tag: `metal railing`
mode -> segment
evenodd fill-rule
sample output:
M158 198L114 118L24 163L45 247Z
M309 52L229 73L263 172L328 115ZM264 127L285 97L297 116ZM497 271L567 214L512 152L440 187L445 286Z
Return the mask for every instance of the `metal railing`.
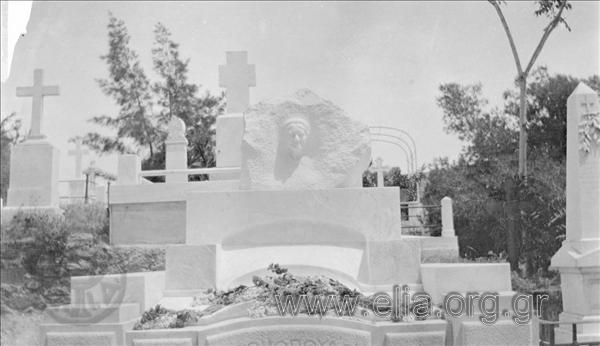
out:
M586 324L599 324L600 322L596 321L555 321L541 320L540 318L539 323L540 326L539 331L539 335L540 339L539 344L541 346L596 346L600 345L600 340L590 341L578 341L577 330L577 325ZM570 324L572 327L572 337L571 342L565 343L556 343L555 334L555 328L562 324Z
M140 178L151 177L156 177L165 176L171 174L176 174L197 175L207 175L228 174L232 174L241 172L239 167L214 167L212 168L202 168L180 169L149 170L141 171L139 174Z
M427 216L427 212L431 210L437 210L441 209L441 205L414 205L410 202L400 202L400 209L403 234L410 235L431 236L436 230L441 234L442 227L441 223L431 224L426 224ZM415 214L410 212L411 209L423 209L422 213ZM417 225L412 223L420 223Z

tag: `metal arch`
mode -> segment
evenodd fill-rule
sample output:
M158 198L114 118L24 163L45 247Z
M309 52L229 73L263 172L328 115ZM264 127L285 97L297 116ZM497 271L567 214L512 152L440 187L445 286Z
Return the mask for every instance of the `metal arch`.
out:
M417 156L416 143L413 138L407 131L397 128L385 126L371 126L370 129L377 130L387 130L396 131L401 133L407 136L411 142L413 146L414 158L415 167L419 166L418 165L418 160Z
M410 154L411 166L407 167L414 172L416 172L416 167L414 155L409 143L405 140L402 138L391 134L381 133L372 134L373 137L380 136L387 137L395 139L405 144L409 154Z
M406 159L407 167L410 171L410 168L411 170L409 157L408 153L404 147L399 144L399 143L382 139L372 139L373 141L387 143L395 145L401 149L405 154Z

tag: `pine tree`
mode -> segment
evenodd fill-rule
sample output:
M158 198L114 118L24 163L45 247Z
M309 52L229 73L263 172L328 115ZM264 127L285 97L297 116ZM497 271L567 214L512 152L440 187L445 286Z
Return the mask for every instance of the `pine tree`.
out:
M162 23L157 23L155 27L155 42L152 51L154 69L161 78L159 82L153 84L152 88L158 99L158 105L162 108L157 116L160 124L165 125L175 116L183 120L187 128L187 138L189 143L188 154L188 162L195 166L202 167L210 167L215 165L214 148L214 125L217 115L223 112L223 97L212 96L207 92L201 97L197 96L198 86L189 82L187 78L189 59L182 60L179 55L179 45L172 40L170 31Z
M96 80L105 95L112 97L120 109L116 117L104 115L93 117L90 122L116 130L116 137L106 136L96 133L88 133L83 138L83 143L99 153L124 152L135 152L141 149L147 149L151 158L155 155L156 143L159 139L159 133L157 127L152 120L152 98L149 81L140 65L136 52L129 47L130 36L124 22L109 14L108 34L109 38L109 53L100 57L108 64L109 78Z

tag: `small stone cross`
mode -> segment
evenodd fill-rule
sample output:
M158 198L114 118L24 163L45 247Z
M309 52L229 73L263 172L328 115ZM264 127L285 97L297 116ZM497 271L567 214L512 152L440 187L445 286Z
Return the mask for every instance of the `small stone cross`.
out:
M43 111L43 100L44 96L55 96L59 95L59 86L43 86L43 69L34 69L34 82L33 86L27 87L17 87L16 91L17 97L32 97L32 117L29 135L28 138L33 139L42 139L46 137L41 134L41 127Z
M83 155L85 155L89 154L89 150L83 150L82 147L82 143L81 139L77 138L75 142L76 147L75 150L70 150L68 151L68 155L73 156L75 156L75 177L79 178L82 174L82 159Z
M242 51L236 52L226 52L226 60L227 64L219 66L219 86L226 88L227 109L227 113L240 113L246 111L249 105L249 87L256 86L256 75L254 65L247 65L247 52Z

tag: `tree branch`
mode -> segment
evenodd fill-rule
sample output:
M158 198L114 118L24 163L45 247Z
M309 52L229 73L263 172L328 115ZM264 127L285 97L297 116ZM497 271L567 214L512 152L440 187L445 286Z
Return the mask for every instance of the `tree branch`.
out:
M487 0L495 9L499 17L508 39L516 66L519 79L523 73L520 61L513 38L511 33L507 22L504 16L500 7L499 3L493 0Z
M561 20L562 13L565 8L567 4L567 1L563 1L561 5L557 14L544 30L544 33L529 62L525 71L525 74L528 74L532 68L542 49L549 36Z

